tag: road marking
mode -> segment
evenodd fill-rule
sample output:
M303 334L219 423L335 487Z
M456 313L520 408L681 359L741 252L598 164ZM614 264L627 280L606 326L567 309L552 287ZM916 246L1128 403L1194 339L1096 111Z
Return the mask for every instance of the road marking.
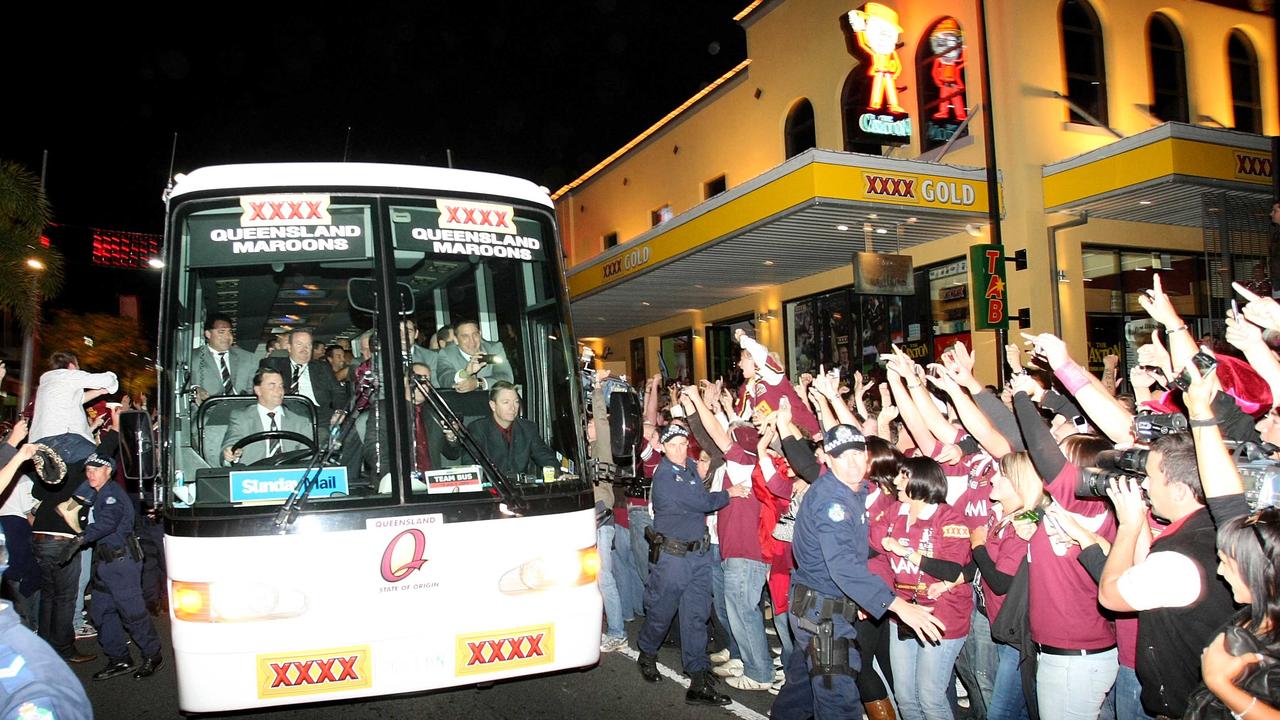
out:
M723 708L743 720L768 720L767 716L758 713L735 700ZM675 671L660 663L656 663L657 668L662 675L675 681L687 690L690 684L689 680L680 673ZM637 650L628 646L618 649L616 653L627 657L634 661L638 661L639 655Z

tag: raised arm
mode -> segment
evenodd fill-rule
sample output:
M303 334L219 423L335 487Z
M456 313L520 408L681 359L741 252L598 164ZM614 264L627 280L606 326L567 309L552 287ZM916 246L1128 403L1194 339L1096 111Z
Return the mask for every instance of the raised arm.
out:
M732 446L732 440L716 418L714 412L704 403L700 394L695 386L686 386L681 391L682 396L689 399L694 405L706 433L723 454Z
M904 424L916 442L917 446L924 455L932 457L938 449L939 442L929 430L925 421L915 404L911 392L920 382L914 371L914 363L900 364L899 358L895 356L888 366L888 383L900 416Z
M1190 360L1198 351L1198 346L1186 323L1181 319L1167 294L1163 291L1160 273L1153 273L1153 288L1139 295L1139 303L1153 319L1163 326L1171 359L1171 368L1184 368Z
M998 459L1011 451L1011 446L1005 438L993 425L961 385L956 380L957 375L963 376L963 371L953 374L951 365L946 365L948 358L944 352L944 366L930 366L937 372L927 376L927 380L947 393L956 409L965 428L992 456ZM980 394L983 390L974 380L969 388L977 387L976 394ZM967 376L972 381L972 375Z
M1243 317L1239 317L1227 313L1225 340L1242 351L1250 366L1266 381L1272 396L1272 408L1280 404L1280 362L1264 340L1261 329Z
M1015 393L1013 399L1014 412L1022 432L1024 441L1038 474L1043 478L1049 479L1056 478L1066 464L1066 459L1054 439L1051 431L1039 413L1027 391L1029 385L1038 387L1035 382L1023 376L1014 379Z
M1022 334L1034 347L1035 353L1047 361L1058 379L1075 398L1084 412L1096 427L1118 444L1132 443L1132 416L1116 399L1106 392L1101 383L1070 357L1062 340L1050 333L1036 335Z

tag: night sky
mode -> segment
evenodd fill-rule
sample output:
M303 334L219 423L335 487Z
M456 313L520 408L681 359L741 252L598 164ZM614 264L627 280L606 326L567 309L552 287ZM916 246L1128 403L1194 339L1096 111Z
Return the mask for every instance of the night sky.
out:
M48 191L59 224L160 233L172 134L178 132L177 173L216 163L342 160L348 125L352 127L348 160L444 166L449 147L456 167L514 174L554 189L580 174L746 56L743 32L731 18L748 0L690 0L671 2L588 1L582 2L472 2L348 3L343 11L315 9L308 4L177 4L145 14L123 2L73 10L55 3L26 6L38 15L34 22L10 25L2 47L6 103L0 158L19 161L38 173L42 150L49 150Z

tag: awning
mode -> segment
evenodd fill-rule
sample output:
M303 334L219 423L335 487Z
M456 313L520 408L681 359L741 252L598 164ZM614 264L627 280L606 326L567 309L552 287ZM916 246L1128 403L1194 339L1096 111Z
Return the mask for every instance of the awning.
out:
M1202 195L1207 192L1221 192L1269 202L1273 172L1269 138L1253 134L1177 123L1166 123L1083 154L1044 166L1043 183L1046 212L1086 212L1091 216L1118 220L1202 227Z
M986 222L988 200L984 169L964 169L946 165L813 149L792 158L777 167L719 195L568 272L576 334L580 336L602 336L693 309L700 309L850 263L854 252L867 249L868 240L876 252L894 252L963 231L968 224Z

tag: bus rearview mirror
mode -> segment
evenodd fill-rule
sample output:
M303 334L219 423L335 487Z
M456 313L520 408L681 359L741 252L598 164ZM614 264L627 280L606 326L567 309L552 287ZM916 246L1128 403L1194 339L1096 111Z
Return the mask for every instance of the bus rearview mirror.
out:
M365 278L350 278L348 282L348 299L352 308L365 313L376 314L379 304L377 283L373 280ZM398 292L398 315L409 316L413 315L415 308L415 302L412 290L406 283L397 283L396 288Z

